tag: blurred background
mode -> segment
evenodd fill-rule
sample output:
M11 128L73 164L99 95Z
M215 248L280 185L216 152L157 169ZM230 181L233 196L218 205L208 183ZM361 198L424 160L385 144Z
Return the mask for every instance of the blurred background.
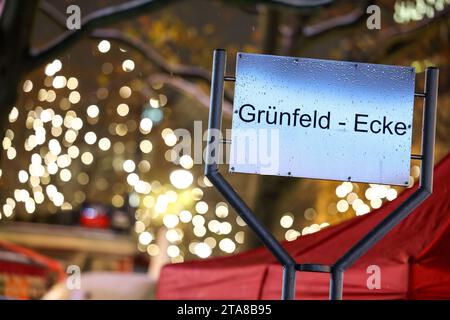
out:
M186 129L193 135L202 135L207 125L212 52L216 48L225 48L228 54L227 73L233 76L237 51L409 66L416 67L416 92L423 92L424 68L434 65L440 69L436 163L450 151L449 0L381 0L375 1L313 0L247 1L243 0L123 1L0 0L0 96L2 144L0 162L0 295L9 298L86 298L107 297L150 298L162 265L237 253L261 245L203 174L203 165L194 163L192 154L178 154L173 148L179 141L175 129ZM288 241L369 212L394 199L404 188L367 184L236 174L228 174L224 164L223 173L279 241ZM412 153L420 153L421 99L416 99ZM69 265L87 275L83 291L67 290L64 279L76 275ZM380 9L381 29L369 29L367 7L374 4ZM67 11L72 4L79 7L82 29L68 30L67 19L76 11ZM411 161L410 187L419 177L419 162ZM233 84L227 83L225 101L232 104ZM231 128L231 118L224 114L223 128ZM194 121L201 121L201 131L194 132ZM59 281L59 288L48 291Z

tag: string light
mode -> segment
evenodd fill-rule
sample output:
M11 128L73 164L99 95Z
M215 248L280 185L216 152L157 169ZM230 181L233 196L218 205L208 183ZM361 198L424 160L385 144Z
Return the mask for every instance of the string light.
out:
M99 107L108 96L113 96L111 89L104 84L94 91L93 97L82 96L81 79L63 73L63 61L56 59L45 66L42 84L30 79L23 81L22 93L32 95L38 104L22 114L22 108L13 107L8 116L9 123L19 125L18 120L28 129L22 141L16 141L12 129L7 129L1 145L8 159L14 160L23 149L30 154L29 162L15 172L15 183L18 187L12 189L13 196L6 199L1 207L1 218L10 220L16 210L33 215L42 211L55 213L59 211L78 210L84 201L92 201L89 194L83 191L86 185L107 195L106 201L116 208L136 208L136 220L134 226L139 250L153 256L160 254L161 249L154 241L153 236L159 227L163 226L168 229L163 236L172 244L166 250L172 262L182 261L189 252L201 258L207 258L217 251L232 253L244 242L244 232L235 229L246 225L242 220L229 220L229 206L223 202L212 204L214 210L209 211L210 205L205 201L203 188L212 187L210 181L204 176L195 177L191 171L195 163L190 155L182 155L177 163L178 167L167 175L170 184L147 180L152 165L146 155L151 154L156 145L151 141L153 127L160 123L165 114L161 109L169 103L166 95L157 93L147 100L142 118L138 120L130 102L119 101L115 112L111 114L108 109L101 115L106 118L115 115L115 121L103 126ZM116 176L105 178L88 167L104 155L109 160ZM119 86L118 93L119 99L130 99L134 91L142 90L142 80L133 78L128 85ZM173 147L179 140L171 128L163 128L161 137L166 146ZM128 57L121 62L122 71L132 74L136 67L135 62ZM121 70L106 62L101 65L101 75L105 76ZM98 52L105 54L112 49L110 41L102 40L97 44ZM140 137L135 143L135 136L128 134L137 130ZM85 99L97 99L96 104L86 104ZM171 160L175 159L173 150L168 150ZM160 90L163 86L154 86L153 90ZM112 180L121 178L121 183ZM129 156L137 151L136 156Z

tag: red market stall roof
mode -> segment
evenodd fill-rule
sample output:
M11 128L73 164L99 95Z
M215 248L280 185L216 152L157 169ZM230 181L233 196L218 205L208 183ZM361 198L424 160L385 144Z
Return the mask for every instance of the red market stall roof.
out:
M434 193L406 219L398 225L350 268L344 274L343 299L450 299L450 154L434 169ZM163 268L157 288L157 298L162 299L279 299L281 295L282 268L265 247L227 257L191 261L179 264L168 265ZM322 230L313 234L302 236L291 242L284 242L283 245L298 263L309 263L332 264L354 244L409 196L418 187L416 186L403 192L397 199L368 214ZM329 274L323 273L297 272L296 299L328 299ZM379 266L380 288L373 288L371 275Z

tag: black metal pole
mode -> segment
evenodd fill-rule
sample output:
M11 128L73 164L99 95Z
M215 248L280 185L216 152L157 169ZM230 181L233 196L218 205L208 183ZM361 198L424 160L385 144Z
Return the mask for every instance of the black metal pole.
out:
M295 291L296 263L290 255L256 217L250 209L218 171L218 162L220 143L220 139L217 133L221 128L222 107L226 61L226 51L222 49L215 49L213 59L210 108L206 154L205 174L218 190L231 205L247 224L260 240L272 253L284 268L283 274L282 299L294 299Z
M347 251L333 266L333 270L337 270L336 274L332 273L330 284L330 299L342 299L343 284L342 277L339 277L339 273L344 271L348 268L359 258L363 255L391 230L400 222L404 219L421 203L432 193L434 158L436 119L438 84L438 78L439 72L437 68L427 68L425 76L425 95L423 115L422 142L422 156L421 175L419 183L419 188L403 203L383 220L362 239Z
M423 116L422 153L423 157L421 165L421 174L420 185L426 189L431 195L433 186L434 153L435 145L436 119L437 107L438 89L439 69L432 67L426 68L425 81L425 94Z
M219 172L213 172L207 175L209 179L224 197L237 212L251 229L252 229L260 240L272 253L279 262L284 266L291 266L295 269L295 262L289 254L273 236L262 224L256 217L251 210L239 196L229 183L227 182Z
M332 268L332 270L330 274L330 285L329 294L330 300L341 300L342 298L343 277L344 275L342 270L334 268Z
M214 133L221 130L222 107L224 92L224 78L226 67L226 51L223 49L215 49L213 55L213 59L211 83L210 104L208 131L206 153L205 175L218 171L218 162L220 143L218 136Z
M283 265L282 296L282 300L294 300L295 298L296 275L296 265L291 263Z

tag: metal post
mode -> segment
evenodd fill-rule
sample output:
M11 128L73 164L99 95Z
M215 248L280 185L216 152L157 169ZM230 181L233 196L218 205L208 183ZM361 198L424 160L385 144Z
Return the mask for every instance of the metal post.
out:
M222 106L224 87L226 56L226 51L222 49L215 49L213 58L209 121L208 130L208 136L206 152L205 174L218 190L254 232L260 240L272 253L284 268L283 276L282 295L282 299L294 299L295 293L295 282L296 272L295 267L296 263L290 255L256 217L250 209L218 171L217 161L219 156L220 139L215 131L221 129Z
M421 175L419 183L419 188L403 203L383 220L362 239L347 251L333 266L333 270L345 270L351 266L355 261L363 255L399 223L404 219L420 204L432 193L434 158L436 119L438 84L438 76L439 72L437 68L427 68L425 76L425 95L423 115L422 142L422 156ZM342 299L343 284L342 279L336 278L337 276L332 276L330 284L330 299Z
M205 173L206 177L210 173L218 171L217 162L219 155L220 142L217 135L215 135L215 131L220 131L221 129L222 106L224 93L224 78L226 66L226 51L223 49L215 49L213 55L213 59L211 83L210 106L208 132L206 151L206 158Z
M333 269L330 274L330 285L329 296L330 300L342 300L342 295L343 279L344 273L343 275L343 270L337 269Z
M295 298L296 273L296 270L295 265L290 264L283 266L282 298L280 299L285 300L294 300Z
M438 89L439 69L432 67L426 68L425 79L425 94L423 116L422 152L423 157L421 165L421 172L420 185L424 188L431 194L433 186L434 153L435 143L436 120L437 106Z

